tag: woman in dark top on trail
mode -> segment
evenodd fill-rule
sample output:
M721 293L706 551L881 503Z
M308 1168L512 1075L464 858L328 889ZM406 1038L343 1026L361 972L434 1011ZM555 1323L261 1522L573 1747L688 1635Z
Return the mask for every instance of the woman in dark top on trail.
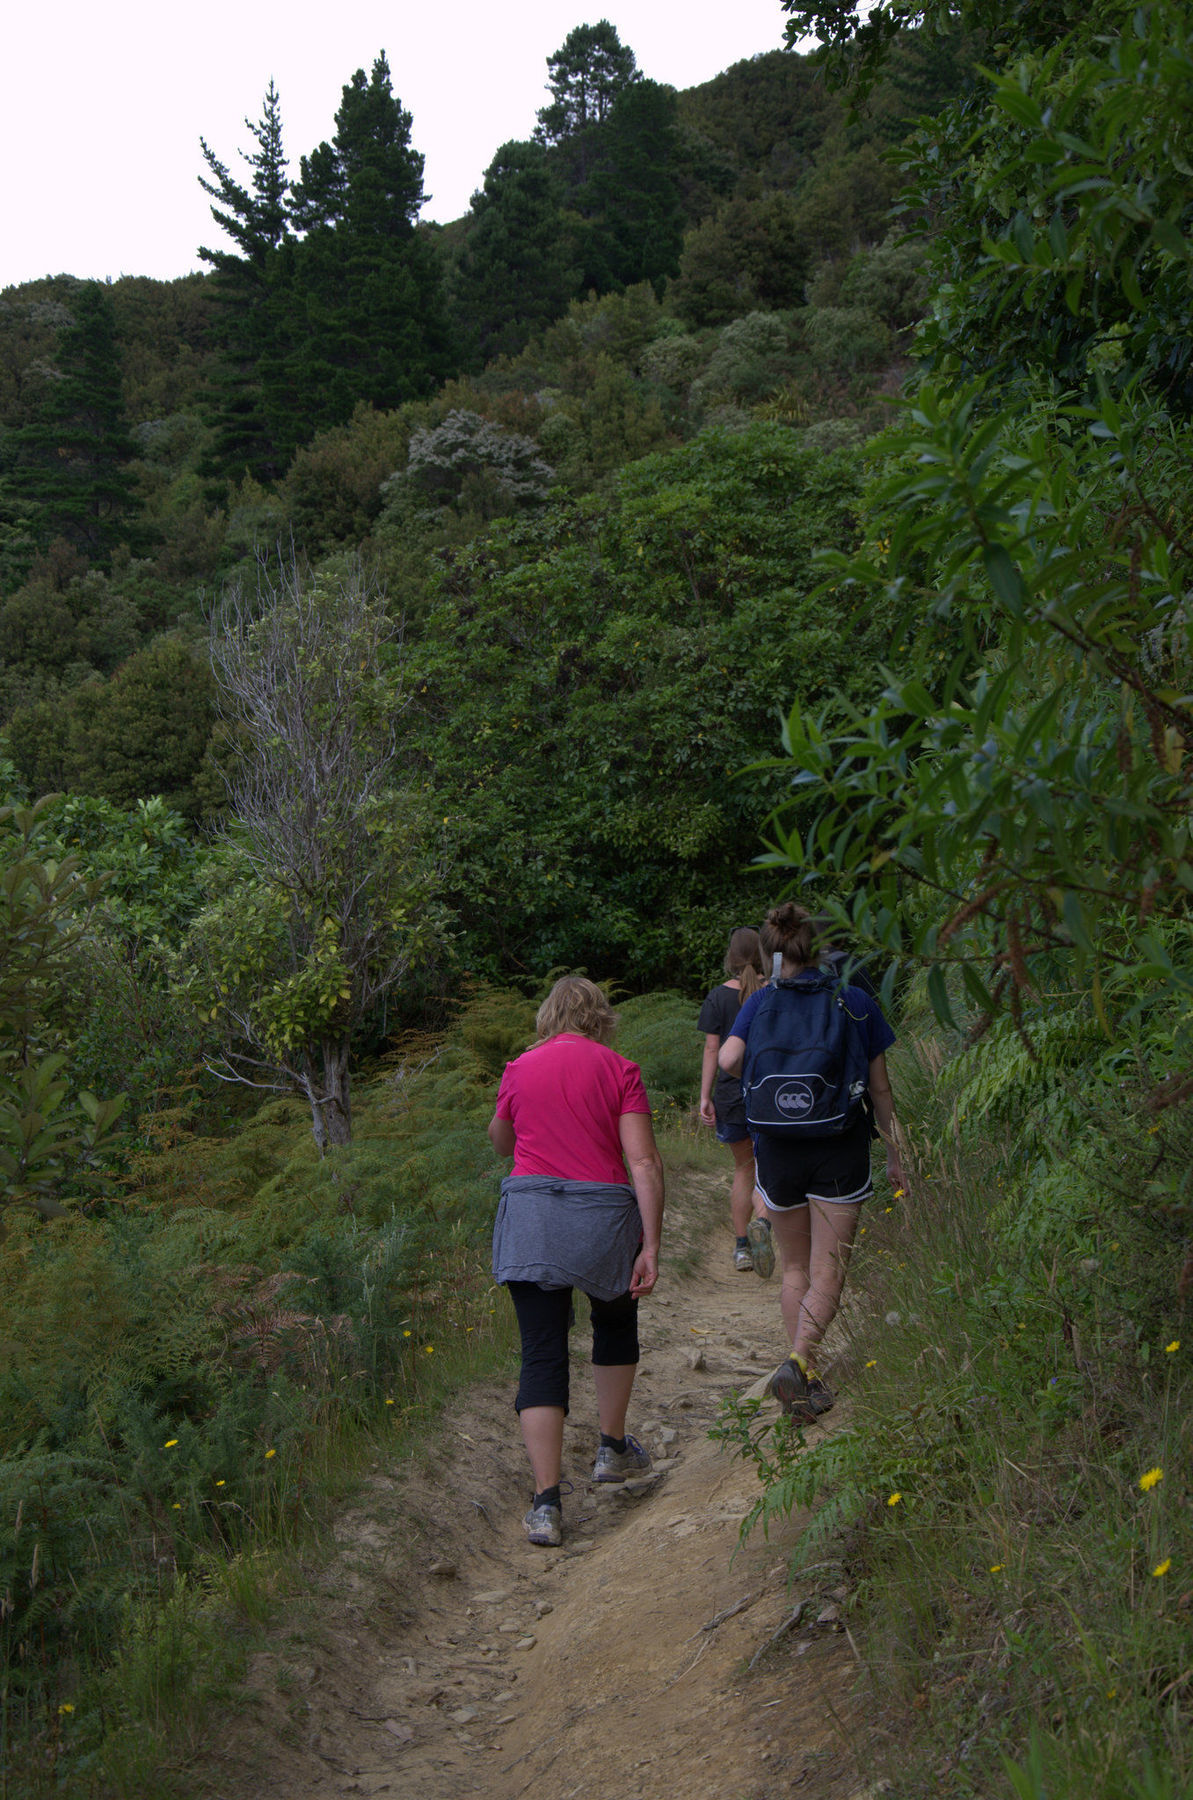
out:
M814 1367L815 1354L838 1309L862 1202L872 1194L870 1118L860 1104L842 1132L828 1136L755 1135L756 1182L775 1233L782 1261L781 1311L791 1351L772 1378L769 1389L793 1422L810 1423L833 1405L833 1395ZM847 1026L864 1064L874 1126L886 1149L886 1175L896 1190L904 1184L885 1052L896 1038L875 1000L851 983L840 991ZM788 902L770 911L758 936L766 963L781 952L781 978L796 985L823 977L818 957L815 921L803 908ZM719 1066L724 1073L741 1075L752 1023L768 987L744 1002L719 1053Z
M717 1140L728 1147L735 1161L729 1208L735 1234L734 1267L739 1271L753 1271L766 1278L773 1272L775 1260L770 1227L755 1189L754 1147L748 1132L739 1079L718 1072L718 1054L732 1028L740 1007L763 983L759 937L754 928L742 927L732 932L723 966L728 979L712 990L704 1001L696 1025L705 1034L699 1114L703 1122L715 1125Z

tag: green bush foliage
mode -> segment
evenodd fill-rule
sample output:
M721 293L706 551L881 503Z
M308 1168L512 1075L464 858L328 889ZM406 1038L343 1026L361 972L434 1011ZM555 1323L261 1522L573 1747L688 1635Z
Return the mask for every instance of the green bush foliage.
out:
M287 1543L324 1516L328 1443L383 1433L421 1404L437 1355L460 1366L499 1338L482 1262L500 1171L485 1134L504 1060L526 1046L533 1013L521 996L485 992L471 997L446 1038L413 1040L358 1100L358 1140L331 1163L317 1159L303 1107L276 1101L227 1138L203 1138L188 1107L159 1116L131 1161L125 1197L101 1218L68 1218L46 1226L18 1217L0 1248L0 1545L0 1643L7 1673L4 1729L14 1768L39 1744L71 1766L70 1746L39 1736L63 1701L74 1714L78 1754L98 1755L105 1731L97 1711L104 1665L121 1655L194 1583L211 1590L214 1569Z
M756 426L740 435L707 434L682 450L635 464L603 501L549 508L533 523L504 527L453 560L410 662L409 752L423 757L453 845L446 897L459 918L474 967L542 974L555 966L580 966L642 986L664 982L700 985L691 972L716 963L735 915L753 916L762 902L757 879L747 874L764 790L736 776L774 738L773 693L793 688L810 697L842 686L860 698L872 691L886 642L880 610L863 626L809 597L808 570L817 545L851 538L858 473L857 455L805 452L783 426Z
M872 1690L875 1774L894 1773L909 1799L946 1789L964 1795L1180 1794L1190 1779L1182 1682L1186 1573L1193 1544L1189 1521L1188 1349L1171 1280L1171 1221L1144 1202L1148 1158L1126 1129L1120 1083L1091 1093L1083 1067L1080 1122L1057 1104L1076 1054L1072 1028L1042 1042L1029 1081L1014 1032L948 1060L922 997L905 1015L892 1073L916 1168L907 1197L869 1207L849 1275L853 1298L835 1366L850 1395L850 1420L818 1443L761 1422L753 1405L729 1409L721 1431L757 1462L766 1483L756 1520L808 1507L812 1519L792 1552L793 1571L829 1557L850 1588L848 1623L863 1651ZM896 1763L882 1732L887 1720L903 1720ZM1170 1153L1189 1155L1187 1128ZM1134 1784L1151 1767L1155 1786Z

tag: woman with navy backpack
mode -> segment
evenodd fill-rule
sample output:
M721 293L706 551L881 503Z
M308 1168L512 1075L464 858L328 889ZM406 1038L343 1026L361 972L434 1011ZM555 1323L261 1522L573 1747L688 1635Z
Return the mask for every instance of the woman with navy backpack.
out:
M862 1202L872 1194L870 1114L886 1149L886 1173L895 1188L904 1185L885 1052L896 1039L876 1000L819 962L817 923L805 909L789 901L769 912L759 934L770 982L744 1002L718 1055L722 1072L741 1075L747 1121L754 1143L757 1185L782 1259L781 1309L791 1351L770 1381L770 1391L794 1423L811 1423L833 1405L833 1395L816 1369L816 1352L838 1309Z

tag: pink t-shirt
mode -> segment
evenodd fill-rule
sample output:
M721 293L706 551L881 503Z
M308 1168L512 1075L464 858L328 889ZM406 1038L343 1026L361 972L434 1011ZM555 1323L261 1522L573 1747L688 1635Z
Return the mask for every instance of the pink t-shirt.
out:
M511 1122L516 1136L512 1175L544 1175L569 1180L626 1184L627 1173L620 1145L619 1122L621 1114L651 1112L639 1066L595 1040L578 1034L562 1033L529 1050L505 1067L496 1103L496 1115Z

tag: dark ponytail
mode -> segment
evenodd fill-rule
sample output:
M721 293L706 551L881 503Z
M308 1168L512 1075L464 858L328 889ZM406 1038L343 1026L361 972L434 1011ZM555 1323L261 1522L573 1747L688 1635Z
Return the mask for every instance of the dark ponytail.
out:
M815 965L817 957L817 937L816 922L806 909L789 900L774 908L768 913L759 933L759 939L768 972L775 953L779 952L785 960L803 966Z

